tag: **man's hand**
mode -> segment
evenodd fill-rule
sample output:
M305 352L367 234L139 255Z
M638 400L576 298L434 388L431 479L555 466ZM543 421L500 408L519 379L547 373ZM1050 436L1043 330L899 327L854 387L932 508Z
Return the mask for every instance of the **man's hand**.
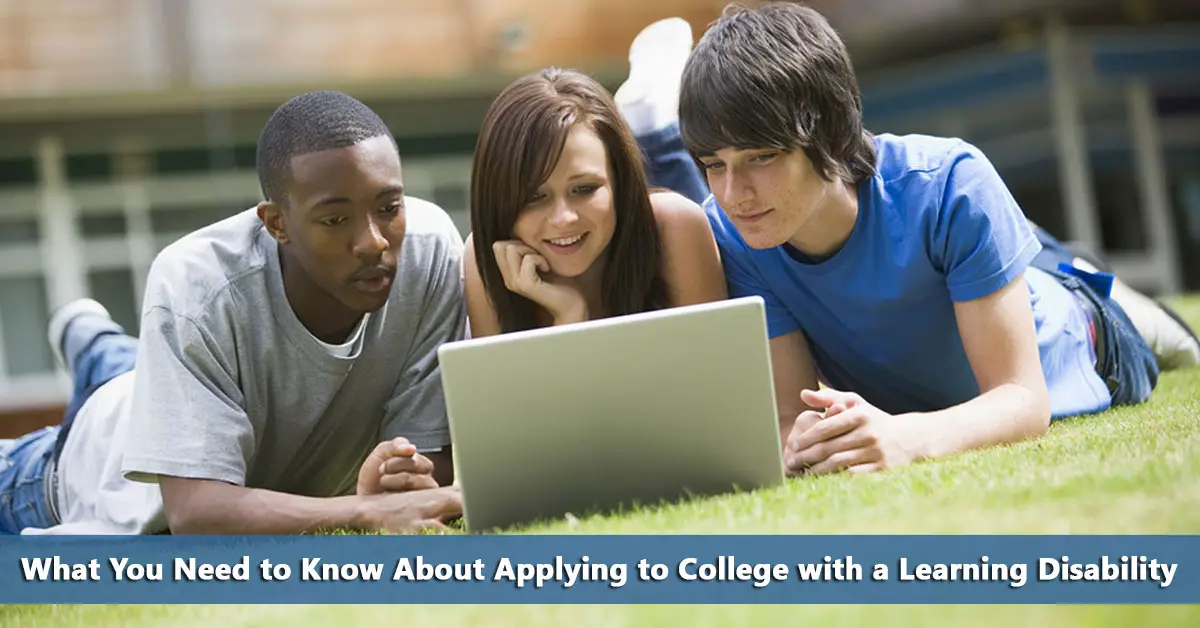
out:
M913 428L904 421L873 407L856 394L827 389L817 391L805 390L800 393L805 405L824 411L809 410L799 415L785 446L784 461L789 474L822 474L846 471L853 473L871 472L904 465L914 460L913 448L905 444L912 440L907 431Z
M416 447L405 438L399 437L392 440L380 443L366 459L360 468L356 491L358 495L373 495L386 492L401 492L438 488L438 483L432 476L434 465L428 458L417 452Z
M792 462L798 452L794 447L800 442L797 437L811 429L824 419L831 418L845 410L845 405L840 402L836 402L821 412L813 410L806 410L795 417L790 428L780 424L787 433L783 434L784 447L783 456L786 471L789 478L800 475L807 469L802 466L793 467Z
M374 531L385 531L393 533L411 533L431 529L444 529L447 522L462 515L461 492L458 487L451 486L416 492L396 493L385 493L366 497L361 509L361 527Z

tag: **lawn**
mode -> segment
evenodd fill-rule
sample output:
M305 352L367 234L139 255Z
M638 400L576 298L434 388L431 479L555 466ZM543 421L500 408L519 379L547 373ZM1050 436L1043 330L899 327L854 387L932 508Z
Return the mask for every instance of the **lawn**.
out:
M707 499L620 516L556 522L521 530L530 533L608 534L742 533L757 534L857 533L1123 533L1200 533L1200 369L1164 374L1153 399L1145 405L1056 423L1042 440L954 457L866 477L834 476L793 481L776 490ZM809 623L823 627L871 625L890 626L965 625L978 626L1200 626L1200 608L1188 607L726 607L582 606L480 607L177 607L34 607L0 607L0 625L7 626L273 626L289 620L298 626L349 625L416 625L557 626L575 622L583 626L684 625L688 627ZM1189 297L1172 303L1189 322L1200 328L1200 297Z

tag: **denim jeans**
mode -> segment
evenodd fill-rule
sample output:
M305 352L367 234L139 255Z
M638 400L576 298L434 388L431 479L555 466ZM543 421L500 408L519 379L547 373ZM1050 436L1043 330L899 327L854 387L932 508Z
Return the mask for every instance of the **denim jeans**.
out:
M19 534L23 528L46 528L59 524L54 489L56 485L54 473L58 457L79 409L98 387L133 368L137 350L137 340L126 335L121 327L107 318L95 315L82 315L70 323L64 333L64 355L73 357L73 390L61 425L47 427L14 440L0 440L0 534Z
M1153 351L1129 318L1123 308L1104 291L1099 290L1086 279L1091 274L1080 271L1067 272L1060 268L1061 264L1072 265L1074 256L1066 246L1043 229L1030 223L1043 249L1030 265L1053 275L1066 287L1088 302L1098 318L1096 332L1101 349L1097 356L1099 374L1108 386L1111 393L1113 406L1136 405L1147 401L1156 387L1159 376L1159 369Z
M699 204L703 204L710 194L706 178L685 148L677 124L672 124L664 129L636 137L645 159L650 186L665 188L678 193Z
M1071 264L1074 256L1065 245L1043 229L1031 222L1031 227L1044 248L1031 265L1051 274L1080 297L1091 303L1099 318L1096 333L1101 336L1102 350L1098 356L1098 371L1109 387L1114 405L1134 405L1146 401L1157 384L1159 371L1153 352L1120 305L1088 283L1088 273L1068 273L1059 268L1060 263ZM661 130L638 137L637 141L645 157L650 185L668 188L702 204L710 194L705 177L684 147L678 125L671 125Z

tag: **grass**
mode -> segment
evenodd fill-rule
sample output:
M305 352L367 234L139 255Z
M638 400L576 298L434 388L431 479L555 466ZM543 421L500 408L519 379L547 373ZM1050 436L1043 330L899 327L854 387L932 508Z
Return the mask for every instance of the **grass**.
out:
M1042 440L967 454L867 477L832 476L793 481L778 489L706 499L613 516L557 521L519 529L523 533L614 534L738 533L743 534L891 533L1132 534L1200 534L1200 369L1164 374L1152 399L1146 405L1057 422ZM1200 607L1014 607L945 606L927 607L624 606L298 607L266 606L15 606L0 609L0 625L9 626L240 626L353 624L358 625L406 624L517 626L580 624L587 627L684 625L692 627L811 622L822 627L871 625L898 626L954 625L991 626L1200 626ZM1175 299L1173 305L1192 325L1200 327L1200 298Z

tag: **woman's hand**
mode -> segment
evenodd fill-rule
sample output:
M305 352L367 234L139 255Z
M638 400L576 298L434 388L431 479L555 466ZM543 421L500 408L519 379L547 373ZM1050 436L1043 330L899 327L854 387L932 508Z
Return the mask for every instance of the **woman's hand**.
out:
M534 249L517 240L494 242L493 249L496 260L507 287L510 291L525 297L544 308L550 313L556 325L588 321L587 305L582 295L574 288L556 283L543 277L541 273L549 273L550 269L548 261Z

